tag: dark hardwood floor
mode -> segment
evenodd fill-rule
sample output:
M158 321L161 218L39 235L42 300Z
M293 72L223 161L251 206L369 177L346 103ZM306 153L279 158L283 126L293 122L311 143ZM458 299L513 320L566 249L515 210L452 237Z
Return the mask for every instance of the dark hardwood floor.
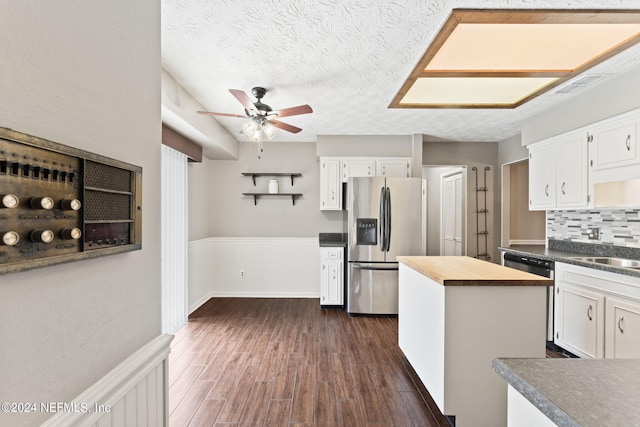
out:
M171 427L192 426L250 426L385 427L396 426L437 427L449 425L429 396L397 346L397 319L385 317L349 317L343 310L320 310L318 299L254 299L216 298L207 302L190 317L188 324L176 333L169 359L169 406Z

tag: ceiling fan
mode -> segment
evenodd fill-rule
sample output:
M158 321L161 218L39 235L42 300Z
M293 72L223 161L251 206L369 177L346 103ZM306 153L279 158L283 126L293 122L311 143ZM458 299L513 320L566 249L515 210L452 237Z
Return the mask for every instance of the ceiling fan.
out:
M262 103L262 99L265 95L267 91L264 87L253 87L252 94L258 99L253 103L246 93L240 90L234 89L229 89L229 92L241 103L245 110L245 115L202 111L196 111L200 114L228 117L250 118L258 130L262 130L271 139L275 133L274 127L293 133L299 133L302 129L275 119L314 112L308 104L277 110L273 110L269 105ZM250 133L250 129L244 129L252 126L243 126L243 132L253 139L251 133L256 133L256 128Z

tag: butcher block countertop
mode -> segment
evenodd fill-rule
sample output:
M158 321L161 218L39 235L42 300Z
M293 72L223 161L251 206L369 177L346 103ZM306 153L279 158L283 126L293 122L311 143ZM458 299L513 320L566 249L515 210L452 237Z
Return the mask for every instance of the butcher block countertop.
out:
M548 278L517 270L489 262L465 256L398 256L397 261L413 269L434 281L444 286L553 286L553 280Z

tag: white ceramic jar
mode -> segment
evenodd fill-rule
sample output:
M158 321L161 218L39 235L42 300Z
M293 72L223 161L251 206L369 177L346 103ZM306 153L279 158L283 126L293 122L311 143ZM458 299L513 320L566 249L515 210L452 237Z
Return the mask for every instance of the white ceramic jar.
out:
M279 189L278 188L278 181L275 179L271 179L269 182L268 187L268 191L269 193L274 194L278 193Z

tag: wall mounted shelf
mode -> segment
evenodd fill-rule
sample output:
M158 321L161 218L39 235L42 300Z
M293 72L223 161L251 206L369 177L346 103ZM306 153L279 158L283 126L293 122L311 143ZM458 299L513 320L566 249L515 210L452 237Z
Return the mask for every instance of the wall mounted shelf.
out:
M251 176L253 181L254 186L256 186L256 177L268 176L271 177L287 176L290 177L292 187L294 184L294 177L300 177L303 175L300 173L279 173L247 172L243 172L242 175L245 176Z
M292 204L295 205L295 201L296 197L301 197L303 193L242 193L243 195L248 196L253 196L254 201L254 205L257 205L257 199L262 196L290 196L292 200Z

